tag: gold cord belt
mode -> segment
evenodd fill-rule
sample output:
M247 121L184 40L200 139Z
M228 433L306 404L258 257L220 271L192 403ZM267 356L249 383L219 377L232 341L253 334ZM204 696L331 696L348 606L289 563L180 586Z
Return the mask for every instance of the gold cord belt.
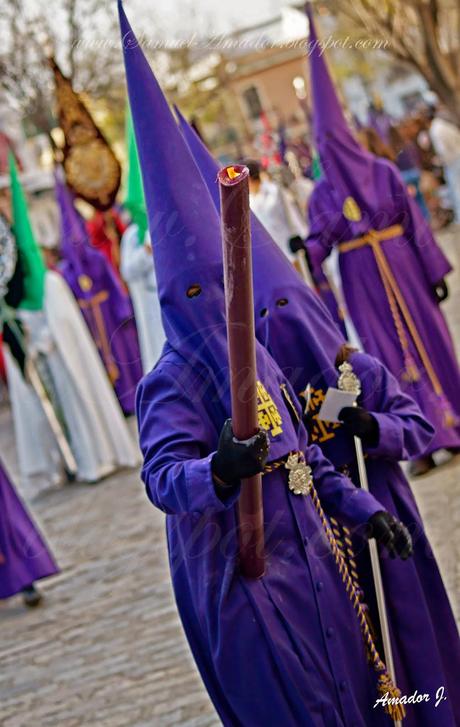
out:
M371 247L387 298L402 351L405 368L404 378L411 382L417 381L420 377L416 364L411 354L404 324L405 324L435 393L439 397L444 414L444 423L447 428L455 425L455 418L437 375L432 366L429 356L398 284L389 265L381 246L381 242L402 235L404 231L402 226L398 224L381 230L371 230L362 237L339 244L338 248L340 253L346 253L367 246Z
M350 532L347 528L342 527L343 535L342 541L339 524L331 517L332 529L322 507L320 500L314 485L310 467L306 463L304 453L297 451L293 451L285 458L281 458L266 465L263 474L268 474L284 466L289 472L289 489L295 494L310 495L328 541L333 557L349 598L356 614L368 656L378 677L378 683L377 687L379 694L383 696L388 693L390 697L401 697L401 692L393 682L388 671L377 650L367 609L359 583L357 570ZM386 704L385 709L394 720L401 720L405 715L405 707L401 704ZM299 485L299 477L302 467L304 471L303 484Z

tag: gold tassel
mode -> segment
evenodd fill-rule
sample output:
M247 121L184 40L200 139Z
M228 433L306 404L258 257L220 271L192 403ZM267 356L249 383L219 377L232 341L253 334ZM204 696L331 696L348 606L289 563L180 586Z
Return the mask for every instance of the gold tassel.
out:
M400 699L401 697L401 692L397 686L392 681L387 671L383 671L379 676L377 689L380 696L387 696L389 700ZM404 704L398 703L387 703L384 707L387 714L395 721L401 721L406 715Z
M420 374L414 362L412 361L406 363L405 371L402 378L406 381L411 382L411 383L416 382L420 380Z

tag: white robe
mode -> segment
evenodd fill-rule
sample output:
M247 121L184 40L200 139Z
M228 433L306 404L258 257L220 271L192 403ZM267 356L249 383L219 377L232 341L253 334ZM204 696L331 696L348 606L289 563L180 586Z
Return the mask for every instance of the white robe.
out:
M306 239L308 229L289 191L270 180L263 180L257 193L250 195L250 206L252 210L284 253L293 262L296 258L289 248L289 238L296 236Z
M161 310L158 295L152 254L147 251L144 245L139 244L138 228L136 224L131 224L123 235L121 243L120 268L121 275L127 284L133 304L141 352L142 365L144 373L149 372L160 357L165 341L165 337L161 317Z
M64 279L57 272L47 271L45 281L44 310L39 312L21 311L21 317L30 333L30 345L45 354L68 431L71 448L77 463L77 480L94 482L109 474L119 467L134 467L140 463L140 453L122 413L99 356L77 305ZM39 476L48 479L47 485L54 483L61 464L59 451L36 394L24 380L11 356L7 353L7 368L20 470L22 480Z

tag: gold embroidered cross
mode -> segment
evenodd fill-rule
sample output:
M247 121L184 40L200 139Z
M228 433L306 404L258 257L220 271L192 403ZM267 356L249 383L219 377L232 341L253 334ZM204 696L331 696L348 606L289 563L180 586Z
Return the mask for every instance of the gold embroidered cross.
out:
M257 381L258 418L259 428L269 431L273 438L274 437L282 433L282 418L272 398L264 386L260 381Z

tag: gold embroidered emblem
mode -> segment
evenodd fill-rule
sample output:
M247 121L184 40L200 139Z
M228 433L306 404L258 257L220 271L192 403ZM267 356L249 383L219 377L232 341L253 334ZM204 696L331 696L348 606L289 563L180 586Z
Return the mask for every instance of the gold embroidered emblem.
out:
M86 292L90 290L92 290L91 289L93 285L91 278L90 279L88 275L83 274L78 277L78 282L81 289Z
M257 381L257 401L258 419L259 427L269 432L273 438L282 433L282 418L272 398L264 386L260 381Z
M325 392L321 389L315 389L311 387L310 390L310 396L308 402L308 412L311 423L308 427L311 441L322 443L335 437L334 430L341 426L341 423L326 422L318 418L318 413L325 398ZM301 395L305 395L305 392L301 392Z
M303 453L295 452L288 455L285 465L285 469L289 470L288 483L289 489L293 494L305 496L309 494L312 488L313 482L312 471L310 466L306 464Z
M352 196L348 196L344 202L342 211L345 218L351 221L356 222L362 220L361 210L356 202Z

